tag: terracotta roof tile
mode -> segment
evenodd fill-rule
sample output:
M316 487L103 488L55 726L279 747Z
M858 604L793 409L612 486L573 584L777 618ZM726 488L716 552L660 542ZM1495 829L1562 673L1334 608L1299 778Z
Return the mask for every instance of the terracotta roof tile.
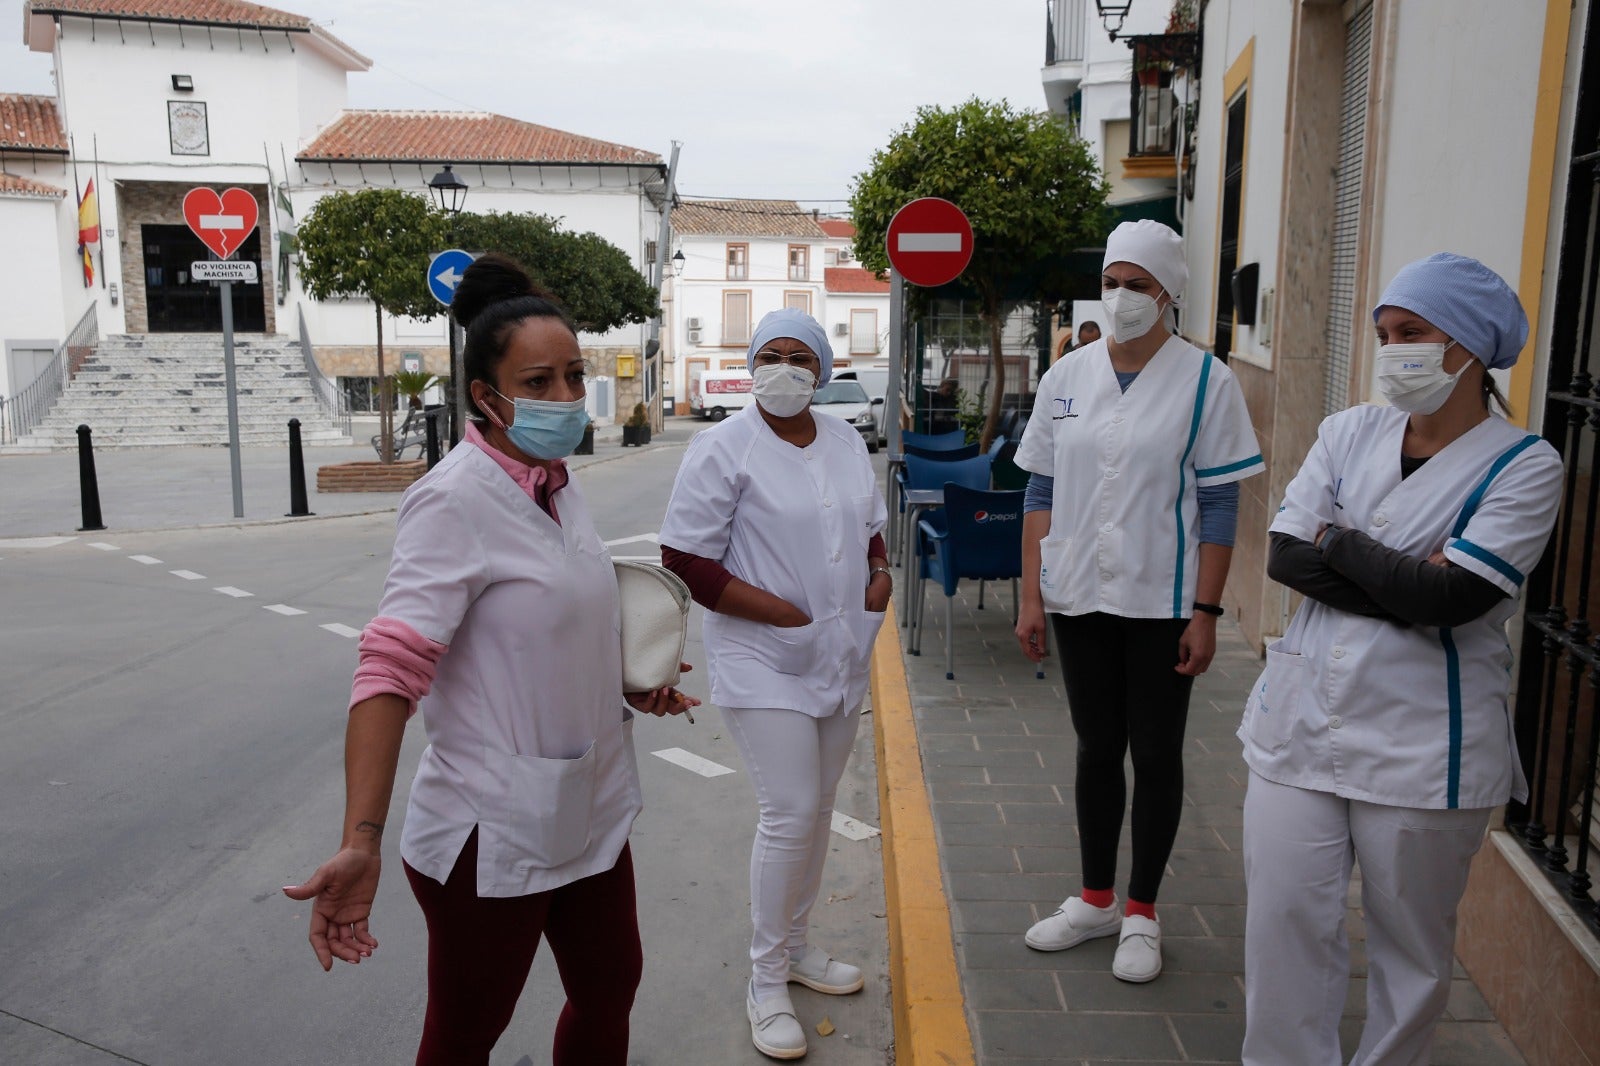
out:
M856 233L856 228L849 220L841 219L822 219L819 224L828 237L852 239Z
M66 190L21 176L0 172L0 195L62 199L67 195Z
M867 269L859 267L829 267L824 269L824 280L826 292L833 293L866 294L890 293L890 284L887 278L880 278Z
M0 94L0 148L56 152L67 152L68 143L60 122L54 96L22 94Z
M71 14L112 18L173 20L201 24L259 26L287 29L311 30L312 20L308 17L240 0L34 0L29 6L33 14Z
M685 200L672 210L671 225L676 233L690 235L758 236L824 238L826 234L811 212L803 209L795 201L777 200Z
M659 165L662 157L652 152L569 133L491 113L466 112L346 110L295 157L300 161L408 161L466 163L593 163Z

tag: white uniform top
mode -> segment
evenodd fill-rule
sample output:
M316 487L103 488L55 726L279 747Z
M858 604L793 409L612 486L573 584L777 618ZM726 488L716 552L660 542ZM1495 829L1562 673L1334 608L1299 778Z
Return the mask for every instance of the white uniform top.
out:
M818 717L855 710L865 694L871 648L885 614L865 610L868 541L885 526L887 511L860 435L840 418L813 411L817 432L813 444L801 449L779 439L754 404L694 437L679 470L659 537L662 545L718 561L737 578L795 604L814 620L804 627L782 628L713 612L706 613L703 628L713 703L732 708L787 708Z
M1239 385L1224 363L1174 335L1162 346L1124 392L1120 389L1104 339L1067 353L1041 378L1032 414L1015 459L1018 467L1055 478L1049 534L1041 541L1040 589L1046 611L1070 615L1100 612L1135 618L1190 618L1198 574L1198 487L1225 484L1261 473L1264 464Z
M474 826L478 826L477 891L480 896L504 897L545 891L614 867L642 804L628 712L622 695L619 602L613 567L576 485L570 482L552 497L562 521L557 524L483 450L463 442L406 492L399 510L393 557L379 611L448 646L421 710L430 742L416 771L401 840L401 855L420 873L444 883Z
M1268 647L1266 667L1249 698L1239 733L1247 763L1257 774L1276 782L1370 802L1421 808L1480 808L1527 797L1507 706L1513 657L1504 629L1524 577L1538 561L1555 519L1564 471L1552 446L1493 415L1451 443L1402 482L1399 461L1408 414L1389 406L1362 405L1324 419L1312 449L1288 489L1272 529L1312 542L1323 524L1360 530L1388 547L1423 559L1442 549L1449 561L1495 584L1509 595L1480 618L1457 627L1406 626L1348 613L1307 598L1283 636Z

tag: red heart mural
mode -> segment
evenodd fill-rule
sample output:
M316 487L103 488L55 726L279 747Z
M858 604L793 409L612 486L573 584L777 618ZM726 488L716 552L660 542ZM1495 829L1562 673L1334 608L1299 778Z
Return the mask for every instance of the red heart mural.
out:
M258 219L258 204L253 195L242 188L234 187L226 189L220 196L211 188L197 186L184 196L183 211L188 227L220 258L227 259L256 227Z

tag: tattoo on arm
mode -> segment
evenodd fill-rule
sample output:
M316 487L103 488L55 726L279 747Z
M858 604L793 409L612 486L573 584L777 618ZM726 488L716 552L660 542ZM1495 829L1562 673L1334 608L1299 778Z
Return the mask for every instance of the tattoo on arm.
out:
M381 839L385 827L381 824L370 821L364 820L356 825L355 832L369 834L376 839Z

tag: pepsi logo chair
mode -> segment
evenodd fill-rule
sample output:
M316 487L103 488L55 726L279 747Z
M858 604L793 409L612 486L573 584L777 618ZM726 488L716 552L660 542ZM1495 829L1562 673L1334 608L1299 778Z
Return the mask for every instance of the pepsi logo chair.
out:
M1011 580L1014 606L1017 602L1017 585L1022 572L1022 531L1024 491L989 491L951 483L946 485L944 509L918 522L920 570L916 596L912 606L920 630L926 595L926 581L939 582L946 596L945 627L946 679L953 679L953 598L961 579L985 581ZM920 654L920 635L914 641L915 651Z

